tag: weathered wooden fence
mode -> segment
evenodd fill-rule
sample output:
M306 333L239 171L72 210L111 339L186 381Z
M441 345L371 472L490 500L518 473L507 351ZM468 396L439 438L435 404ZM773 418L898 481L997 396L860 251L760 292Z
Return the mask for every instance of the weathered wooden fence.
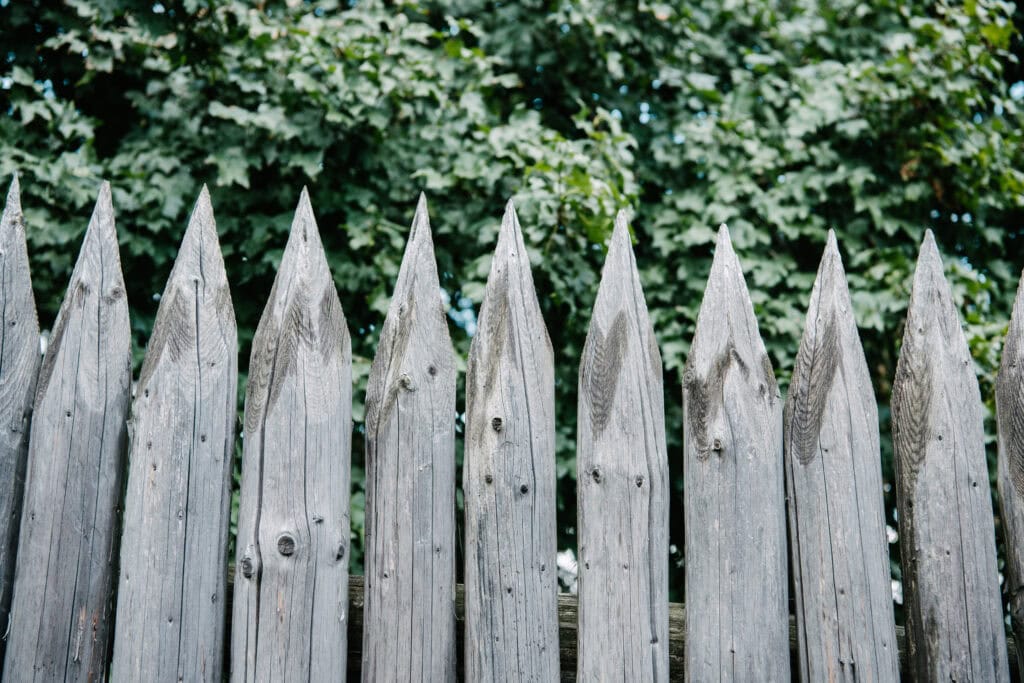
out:
M455 359L441 302L426 203L421 197L367 389L366 577L348 577L351 422L351 344L308 197L303 191L280 267L253 342L246 392L237 555L229 581L227 550L236 413L237 343L232 305L208 193L201 192L168 281L137 385L131 396L130 336L109 185L104 184L42 360L17 182L11 185L0 226L0 605L7 627L2 646L4 679L152 681L337 679L506 680L899 680L1007 681L1019 671L1014 644L1024 633L1024 281L1014 309L998 380L999 486L1007 552L1006 583L1016 640L1004 634L979 390L935 240L926 233L912 290L892 405L907 629L894 624L875 403L835 237L830 233L813 291L788 397L783 403L727 229L722 228L683 379L686 606L668 603L668 476L661 364L623 214L616 222L580 367L577 452L579 596L557 594L553 353L539 308L520 226L511 202L506 209L468 364L464 477L466 585L456 585Z

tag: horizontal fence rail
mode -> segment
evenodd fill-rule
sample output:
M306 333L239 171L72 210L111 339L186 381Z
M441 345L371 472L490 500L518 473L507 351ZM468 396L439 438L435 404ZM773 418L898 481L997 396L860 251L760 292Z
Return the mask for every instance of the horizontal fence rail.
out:
M468 360L464 467L466 584L456 584L456 360L447 328L425 198L419 201L366 391L366 577L349 576L352 409L352 343L306 190L301 194L277 275L254 339L246 389L236 557L228 570L231 481L237 422L237 330L209 193L201 190L163 296L133 396L129 320L109 185L104 183L42 359L17 178L10 185L0 227L0 609L8 633L0 645L4 679L123 680L236 680L361 678L365 680L680 680L1018 680L1024 610L1024 278L1014 306L997 383L998 474L1013 639L1004 630L979 387L935 239L928 231L921 246L893 391L892 415L907 627L894 624L883 501L877 409L835 235L828 233L787 398L781 397L728 230L722 225L682 382L686 606L668 602L669 480L662 368L624 213L616 219L580 365L577 446L579 596L558 595L556 557L554 354L541 313L522 231L512 202L506 207Z

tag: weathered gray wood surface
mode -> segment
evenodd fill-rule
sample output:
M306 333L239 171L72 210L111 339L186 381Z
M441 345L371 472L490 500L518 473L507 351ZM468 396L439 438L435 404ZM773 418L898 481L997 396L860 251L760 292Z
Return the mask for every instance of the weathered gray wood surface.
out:
M370 376L366 401L366 519L365 565L366 587L361 677L365 680L454 680L456 676L454 595L455 573L455 360L442 303L425 198L421 196Z
M16 175L11 183L0 223L0 628L6 634L14 573L29 436L30 417L41 357L39 347L39 329L29 270L24 221L21 208L19 183ZM0 665L3 660L6 641L0 638Z
M305 188L301 195L275 282L254 337L246 393L244 446L232 626L232 681L308 680L336 680L346 667L351 423L351 346L345 320Z
M790 680L790 664L786 642L788 589L782 439L782 404L772 368L760 335L738 259L733 250L727 229L722 225L684 376L684 450L685 590L688 616L686 650L687 675L690 680Z
M31 677L46 680L105 681L110 641L118 538L118 511L122 490L127 416L131 378L129 316L115 230L109 184L103 183L65 298L56 319L39 375L32 423L18 555L4 675L10 681Z
M806 683L821 681L897 681L899 674L883 497L877 407L853 312L848 287L834 233L830 232L812 292L803 334L785 407L784 434L792 562L800 653L799 678Z
M669 485L661 357L648 315L624 213L619 213L603 271L579 373L577 464L579 566L579 643L578 676L580 680L668 681L668 607Z
M1024 635L1024 275L1022 275L1005 341L997 383L996 400L999 457L998 468L998 485L1006 547L1005 568L1006 579L1005 591L1009 597L1009 607L1013 631L1018 643ZM1024 658L1018 665L1024 666Z
M469 356L467 379L467 415L464 476L466 523L466 637L465 676L470 681L515 680L555 681L559 673L557 607L554 395L553 352L536 297L529 261L514 206L508 202Z
M112 666L112 681L218 681L222 679L230 483L236 418L237 350L235 321L209 197L204 186L196 204L160 304L135 395L117 607L117 633Z
M904 600L913 677L918 680L1001 681L1009 679L996 560L993 517L985 456L982 405L972 360L934 239L928 230L917 263L902 345L893 388L892 409Z
M560 673L560 680L567 682L577 681L578 655L577 645L578 609L577 595L558 593L558 614ZM364 576L349 575L348 645L347 668L348 680L358 680L361 676L361 657L363 626ZM685 611L682 603L668 603L668 640L670 680L675 681L685 680ZM464 648L465 605L463 584L457 582L455 590L456 646L457 660L463 662ZM788 644L791 666L796 670L798 657L797 628L794 618L790 616L788 627ZM904 678L908 679L904 631L902 625L897 625L895 640L900 656L900 670ZM1011 660L1010 665L1011 680L1020 680L1017 665L1017 653L1016 644L1011 636L1007 643ZM233 577L233 570L229 575L229 583Z

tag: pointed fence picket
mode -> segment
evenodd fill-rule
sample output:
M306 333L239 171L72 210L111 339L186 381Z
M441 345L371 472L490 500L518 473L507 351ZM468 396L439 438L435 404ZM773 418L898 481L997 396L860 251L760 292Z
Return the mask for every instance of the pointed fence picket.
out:
M466 521L466 611L465 676L470 682L512 679L554 681L559 674L557 601L554 394L553 352L536 296L528 256L514 207L510 201L504 216L469 356L467 375L465 464L463 481Z
M348 577L351 356L348 333L308 197L303 191L250 359L236 565L227 578L228 509L236 414L236 329L208 193L201 192L161 303L135 395L123 534L119 530L130 390L130 333L109 189L104 183L42 364L16 180L0 224L0 546L0 611L15 568L3 679L118 680L220 680L228 669L237 681L297 678L476 680L791 678L811 680L1008 679L1019 674L1015 640L1004 638L977 382L934 240L927 234L919 260L894 389L893 414L908 634L892 620L884 534L876 409L834 235L830 235L813 291L785 413L729 234L722 228L684 379L685 606L667 603L668 483L661 367L624 216L616 223L580 366L578 444L580 596L557 595L553 355L536 296L523 236L511 202L506 210L469 359L464 470L466 585L455 584L455 360L442 307L425 201L421 198L369 381L367 398L366 577ZM1018 294L998 382L999 474L1012 626L1024 636L1024 563L1024 292ZM789 492L790 543L797 614L788 616L784 488Z
M132 411L132 433L117 602L117 632L111 669L112 681L177 680L218 681L222 678L225 625L226 570L231 476L236 415L237 351L235 320L208 192L202 189L161 300L139 379Z
M40 363L39 330L29 271L25 230L20 201L20 189L16 176L11 183L0 224L0 345L0 627L7 624L15 565L29 436L30 417ZM0 638L0 665L3 660L5 641Z
M998 432L998 487L1006 545L1006 593L1009 598L1009 610L1017 643L1024 637L1024 275L1022 275L1004 345L996 391L996 405ZM1024 658L1017 664L1024 670Z
M799 349L785 407L784 434L791 550L799 644L800 681L898 681L899 673L885 523L877 408L867 365L861 346L835 235L830 231L807 311L805 331Z
M984 446L982 405L972 359L932 233L928 231L920 249L893 390L892 410L904 596L911 673L917 680L1008 681L1009 676L994 538L994 524Z
M457 675L454 600L455 576L455 358L448 332L435 260L425 198L421 195L389 310L382 329L367 388L366 409L366 506L365 597L362 666L362 680L414 680L453 681Z
M648 315L624 214L619 214L610 244L579 372L577 469L579 561L579 638L578 679L587 681L623 678L627 680L666 681L669 675L668 620L669 475L666 446L661 358Z
M128 308L120 264L109 184L103 184L42 363L33 413L14 590L3 680L18 680L30 672L35 679L74 681L106 680L113 621L113 589L116 579L118 515L122 492L131 365ZM6 414L4 423L21 417Z
M727 228L720 227L714 259L684 375L684 501L687 617L686 660L687 676L694 680L789 680L790 662L787 640L788 591L782 441L782 403L772 367L760 335L738 259L733 250Z
M307 192L303 189L275 282L253 341L245 408L245 428L232 625L232 678L233 682L279 680L327 680L346 670L351 420L351 343Z

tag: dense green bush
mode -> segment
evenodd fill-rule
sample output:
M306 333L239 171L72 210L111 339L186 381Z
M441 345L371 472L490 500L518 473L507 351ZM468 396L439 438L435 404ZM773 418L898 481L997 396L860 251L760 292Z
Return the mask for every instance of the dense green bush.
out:
M200 183L210 184L235 302L245 368L250 338L271 283L300 188L308 184L353 338L357 383L353 529L362 534L362 394L418 190L428 194L456 348L465 359L505 198L516 199L556 353L560 545L571 548L575 521L574 449L577 365L614 212L623 206L632 212L637 255L666 370L669 452L674 475L673 540L681 549L681 373L710 262L715 226L727 222L745 267L761 330L784 388L791 369L813 277L828 227L838 231L881 412L885 478L893 477L887 406L914 259L924 228L935 229L965 322L985 397L991 390L1016 279L1024 262L1024 72L1020 64L1022 11L1002 1L700 0L684 3L460 0L456 2L165 0L0 0L0 173L21 172L34 282L44 328L54 318L100 178L112 181L138 359ZM675 570L672 594L679 596L681 573Z

